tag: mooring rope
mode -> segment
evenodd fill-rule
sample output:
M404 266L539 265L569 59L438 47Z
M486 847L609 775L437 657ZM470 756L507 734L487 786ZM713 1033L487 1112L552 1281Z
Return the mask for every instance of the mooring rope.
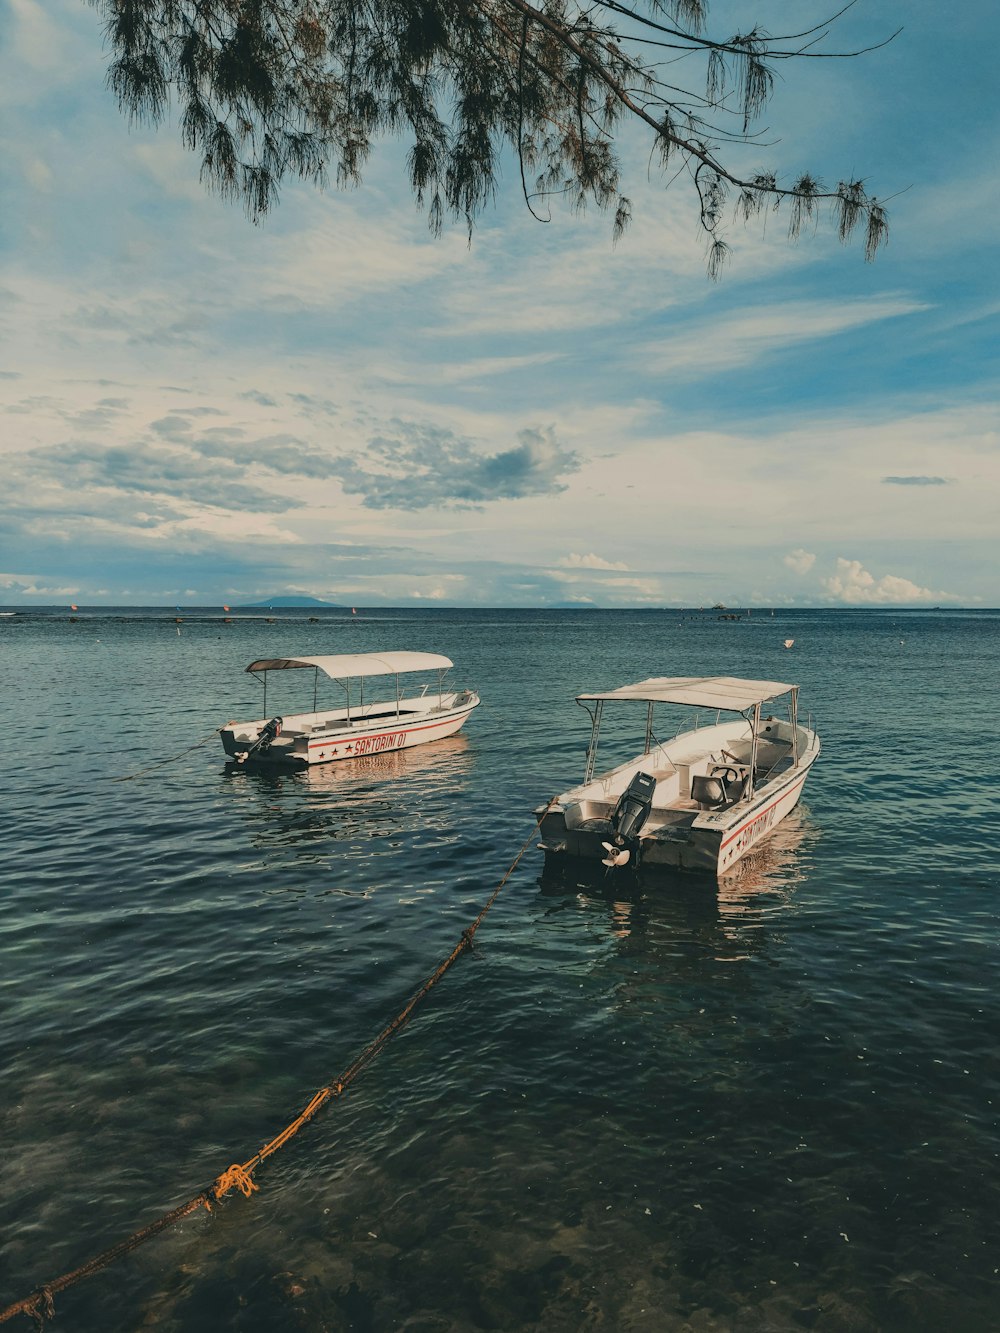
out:
M201 1207L211 1212L213 1205L234 1189L239 1189L246 1198L259 1189L252 1176L259 1166L282 1147L332 1098L339 1097L362 1071L385 1047L396 1033L406 1024L419 1003L462 954L473 945L475 933L513 873L538 830L552 802L550 800L504 875L472 923L461 932L461 937L447 957L423 983L403 1008L360 1053L336 1081L318 1090L294 1120L246 1161L232 1164L207 1187L188 1201L95 1256L79 1268L38 1286L31 1294L0 1311L0 1325L20 1313L32 1318L39 1331L55 1313L54 1296L86 1278L94 1275Z
M121 782L134 780L159 767L172 763L213 740L229 724L225 724L198 742L179 753L155 762L133 773L108 779L113 782Z

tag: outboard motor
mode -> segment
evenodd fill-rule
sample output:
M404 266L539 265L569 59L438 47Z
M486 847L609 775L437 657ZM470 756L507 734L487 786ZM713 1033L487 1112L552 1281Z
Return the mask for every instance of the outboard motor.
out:
M277 716L268 721L261 730L257 739L251 747L245 751L237 752L236 757L238 763L242 764L255 755L264 753L269 749L272 743L281 733L283 722L283 717Z
M640 771L636 773L619 799L610 821L614 832L613 842L602 842L607 854L602 863L611 868L625 866L633 854L636 864L639 858L639 844L638 835L650 812L656 781L652 775Z

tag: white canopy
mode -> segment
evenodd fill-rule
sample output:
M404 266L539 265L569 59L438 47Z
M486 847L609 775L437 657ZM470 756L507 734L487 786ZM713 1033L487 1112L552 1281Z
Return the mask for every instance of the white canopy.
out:
M443 655L420 652L395 651L378 654L345 654L278 658L257 660L246 668L246 672L308 668L315 668L335 679L450 668L454 663Z
M670 703L734 711L739 711L797 689L794 685L770 681L749 680L729 677L663 677L649 679L606 692L581 694L576 697L579 701L630 700Z

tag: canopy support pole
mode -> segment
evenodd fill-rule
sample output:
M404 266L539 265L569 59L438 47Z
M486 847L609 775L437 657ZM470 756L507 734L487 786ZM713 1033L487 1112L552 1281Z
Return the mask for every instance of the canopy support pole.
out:
M761 710L761 705L759 701L753 708L751 755L748 797L752 797L754 793L758 751Z
M647 707L647 715L645 739L645 749L644 753L648 754L651 750L653 729L653 717L654 703L650 700Z
M792 750L793 768L798 766L798 743L797 710L797 701L798 687L791 689L790 696L790 717L792 729Z
M584 782L588 783L592 780L596 762L598 738L603 708L603 701L598 699L595 703L595 709L592 715L592 730L590 743L588 747Z

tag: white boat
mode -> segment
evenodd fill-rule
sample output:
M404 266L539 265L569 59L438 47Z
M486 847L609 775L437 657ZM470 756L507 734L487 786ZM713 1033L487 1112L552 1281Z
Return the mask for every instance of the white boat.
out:
M769 836L796 804L821 745L813 728L799 724L797 685L723 677L663 677L576 698L592 719L584 781L537 810L546 858L587 857L611 867L626 865L677 867L721 874L730 871L750 849ZM645 704L645 747L640 755L595 777L599 731L608 704ZM654 734L656 704L680 705L695 710L694 725L661 743ZM787 717L780 718L764 711L764 705L787 697Z
M481 699L472 690L445 689L444 674L454 664L445 656L421 652L396 651L383 653L326 655L262 659L251 663L245 670L263 680L264 692L263 717L248 721L230 721L219 731L226 754L240 765L249 761L300 767L399 750L441 739L458 731ZM270 671L313 669L313 711L284 715L267 716L267 676ZM344 698L332 707L318 707L319 678L321 674L339 683ZM435 680L405 686L411 693L404 694L399 677L408 673L434 673ZM394 684L379 697L364 685L372 677L391 677Z

